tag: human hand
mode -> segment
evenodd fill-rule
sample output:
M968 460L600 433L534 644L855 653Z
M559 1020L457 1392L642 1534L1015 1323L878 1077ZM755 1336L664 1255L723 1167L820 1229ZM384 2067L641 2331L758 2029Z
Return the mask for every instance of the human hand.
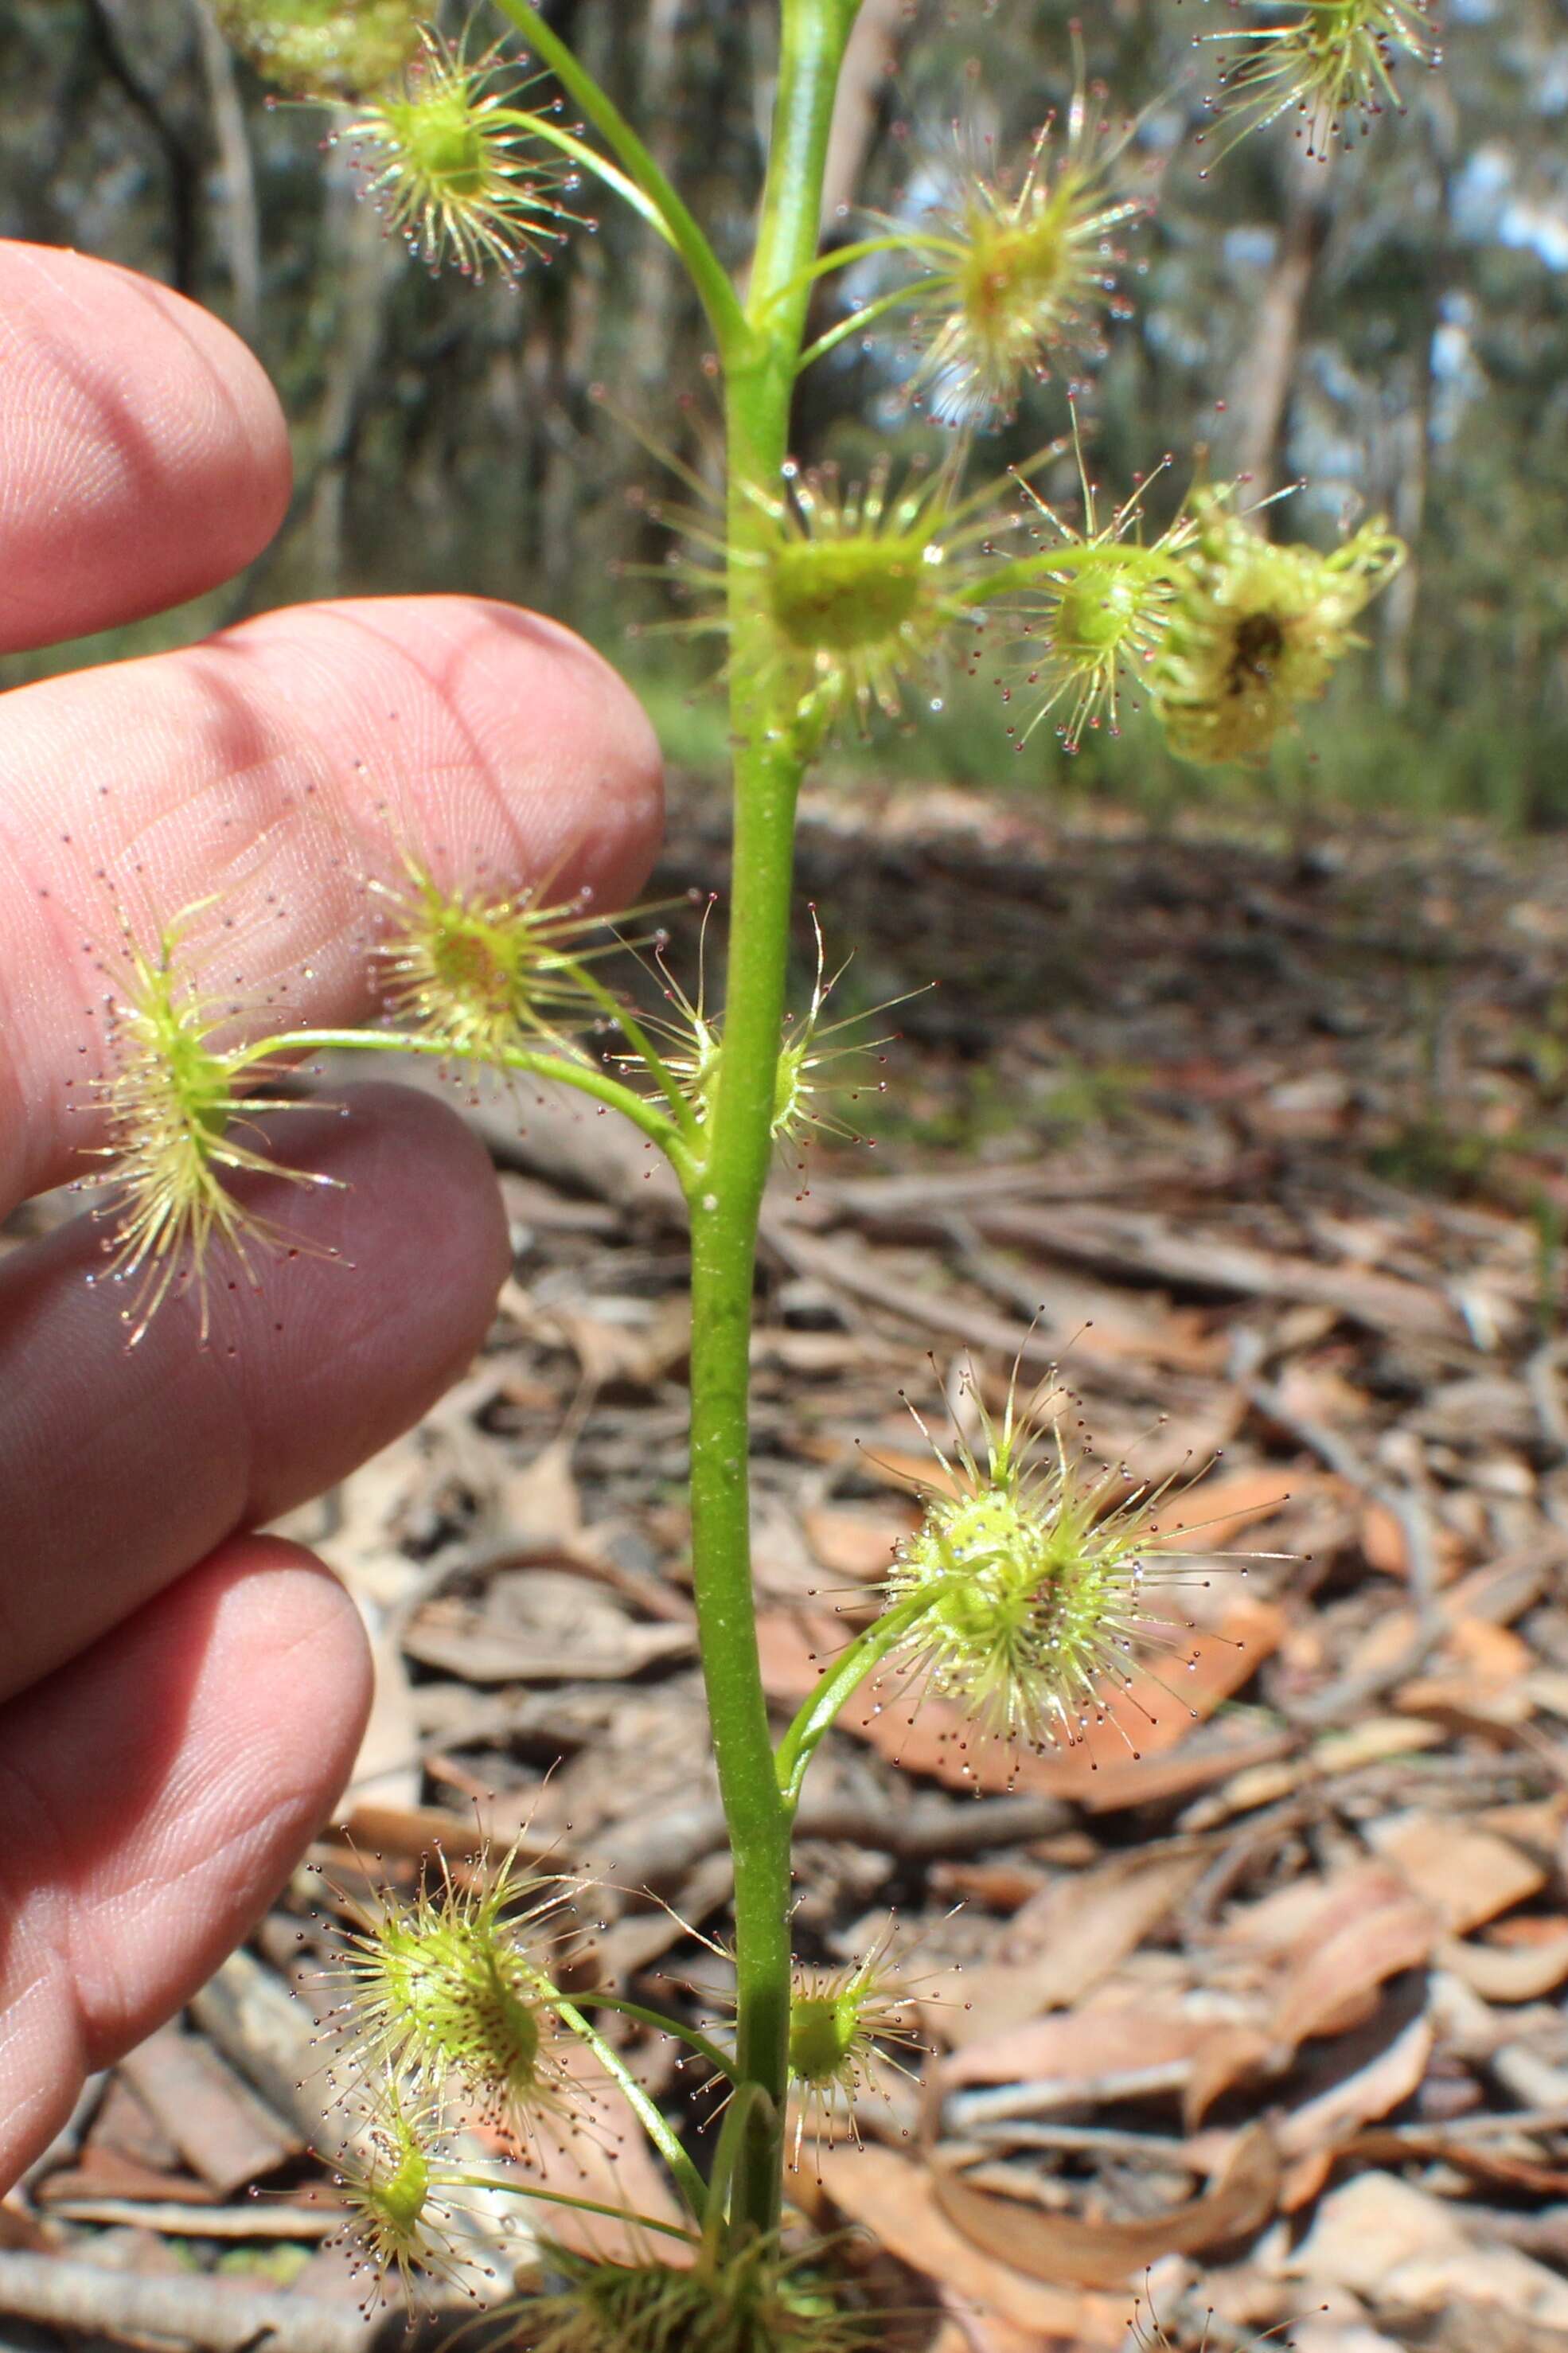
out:
M87 2072L109 2063L185 2000L270 1900L350 1772L369 1696L367 1657L355 1609L317 1561L296 1546L249 1533L337 1480L418 1417L480 1344L507 1262L504 1220L487 1160L457 1118L425 1097L378 1085L279 1123L269 1148L279 1161L328 1173L351 1189L286 1187L289 1233L353 1263L305 1254L228 1292L217 1269L214 1345L201 1348L195 1300L173 1297L132 1352L114 1287L86 1281L104 1265L104 1228L83 1217L0 1261L0 2186L58 2131ZM546 875L615 906L647 871L660 820L658 748L630 694L579 640L510 607L453 597L325 605L271 614L195 648L27 686L0 699L0 1211L90 1166L85 1080L101 1061L96 965L121 923L146 945L180 910L217 893L247 993L289 984L291 1021L338 1025L367 1017L362 877L388 865L387 804L433 855L449 845L504 890ZM279 406L252 357L220 324L160 286L68 252L0 246L0 651L54 642L162 609L225 580L268 540L288 500L288 453Z

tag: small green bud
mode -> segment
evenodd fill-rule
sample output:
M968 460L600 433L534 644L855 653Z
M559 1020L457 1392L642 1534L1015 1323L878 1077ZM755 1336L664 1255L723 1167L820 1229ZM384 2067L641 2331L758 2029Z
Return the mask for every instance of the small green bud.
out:
M796 2106L791 2168L798 2171L803 2142L808 2133L816 2149L841 2126L858 2140L855 2108L862 2095L879 2090L884 2070L910 2073L894 2052L900 2048L918 2053L927 2048L911 2028L913 2013L908 1992L900 1988L889 1965L890 1928L857 1964L837 1969L797 1966L792 1986L787 2061L789 2086Z
M1022 624L1016 646L1026 660L1022 691L1040 691L1037 708L1026 725L1007 729L1021 752L1046 717L1066 705L1056 730L1065 752L1077 753L1085 733L1107 722L1111 734L1119 733L1121 688L1129 679L1138 684L1163 641L1174 594L1172 574L1179 554L1196 534L1191 517L1180 515L1151 546L1141 543L1142 505L1150 483L1142 481L1102 525L1098 520L1096 487L1088 472L1075 402L1071 421L1083 503L1083 528L1078 529L1021 478L1019 485L1028 515L1049 527L1059 543L1059 563L1043 554L1039 573L1005 609ZM996 681L1009 702L1021 690L1017 680L1005 671Z
M1011 1748L1074 1746L1094 1723L1114 1725L1138 1755L1115 1713L1117 1698L1129 1694L1137 1652L1164 1653L1189 1665L1192 1622L1175 1623L1148 1605L1152 1589L1196 1582L1193 1552L1162 1542L1159 1514L1172 1482L1152 1487L1068 1449L1059 1418L1068 1396L1047 1386L1019 1412L1014 1376L1002 1421L994 1422L969 1384L981 1429L977 1446L961 1435L952 1454L935 1449L943 1482L927 1493L921 1525L901 1548L884 1591L892 1606L926 1601L898 1650L909 1681L959 1709L983 1737Z
M458 2184L437 2153L438 2118L428 2103L406 2104L389 2078L378 2087L374 2112L362 2126L358 2151L337 2158L333 2177L350 2211L344 2234L357 2251L351 2275L369 2274L363 2308L368 2314L383 2298L394 2273L411 2308L418 2274L463 2286L468 2265L450 2229L454 2210L446 2192Z
M1097 665L1121 648L1138 621L1141 603L1136 566L1110 554L1104 559L1083 566L1062 589L1052 635L1056 646L1068 664Z

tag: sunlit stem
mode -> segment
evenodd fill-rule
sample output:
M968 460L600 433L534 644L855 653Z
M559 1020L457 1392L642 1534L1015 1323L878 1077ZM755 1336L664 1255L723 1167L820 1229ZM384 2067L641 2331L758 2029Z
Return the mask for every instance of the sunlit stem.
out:
M806 1772L819 1745L855 1694L949 1588L947 1580L938 1581L881 1616L851 1641L800 1708L776 1753L776 1775L780 1791L792 1812L798 1803Z
M749 340L745 319L732 285L703 232L658 163L616 107L528 0L494 0L494 5L523 35L531 48L603 135L628 175L658 211L696 287L723 352L727 353Z
M777 1787L758 1645L749 1546L749 1361L758 1218L770 1164L792 899L795 810L805 756L790 681L780 677L765 616L757 608L752 562L770 527L767 508L787 455L793 388L809 301L835 90L855 10L848 0L784 0L773 133L748 303L752 347L728 355L731 716L735 744L733 877L722 1044L701 1169L689 1190L692 1219L691 1488L694 1583L716 1763L735 1866L737 2069L742 2087L756 2086L737 2157L731 2227L772 2235L781 2213L791 1968L789 1811Z
M550 2005L560 2021L582 2041L617 2085L665 2160L690 2211L700 2222L706 2214L709 2191L676 2133L625 2061L573 2001L555 1994Z
M608 2010L684 2043L691 2052L704 2059L719 2074L733 2082L735 2072L733 2058L699 2031L659 2011L616 1995L596 1989L578 1992L573 1999L580 2009Z
M448 2174L442 2172L442 2186L512 2195L626 2223L694 2246L701 2243L698 2234L683 2227L626 2209L554 2190L522 2179L516 2175Z
M570 1086L625 1115L666 1153L684 1180L689 1167L689 1154L680 1133L661 1108L590 1062L574 1060L561 1053L519 1047L505 1049L494 1060L506 1071ZM464 1059L441 1039L388 1029L308 1029L281 1033L237 1049L226 1058L226 1067L237 1078L248 1068L279 1060L331 1051L409 1054L449 1064Z

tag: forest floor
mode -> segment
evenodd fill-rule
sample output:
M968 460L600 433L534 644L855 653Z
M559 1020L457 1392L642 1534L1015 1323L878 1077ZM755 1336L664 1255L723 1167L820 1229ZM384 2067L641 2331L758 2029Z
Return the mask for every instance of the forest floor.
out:
M1135 2345L1232 2351L1280 2327L1302 2353L1568 2353L1568 1349L1560 1260L1568 1205L1568 846L1360 829L1268 841L1195 822L1157 838L1121 817L1068 826L964 794L813 800L802 855L847 1011L939 981L870 1025L889 1088L846 1107L875 1149L826 1137L779 1176L767 1208L755 1352L757 1570L768 1691L786 1714L869 1604L937 1467L904 1393L937 1436L1061 1363L1075 1442L1159 1485L1165 1540L1191 1555L1171 1647L1073 1746L1016 1759L884 1691L827 1743L803 1806L796 1944L816 1966L850 1962L895 1923L923 2042L859 2109L862 2146L806 2137L796 2189L819 2221L860 2226L908 2316L891 2342L941 2353L1099 2353ZM640 1146L608 1120L495 1096L478 1113L502 1169L516 1260L484 1355L423 1426L290 1525L343 1574L374 1630L381 1692L346 1814L257 1936L181 2020L91 2088L68 2133L0 2214L0 2239L47 2252L99 2333L228 2348L275 2326L281 2285L298 2353L364 2345L326 2167L312 1973L378 1869L406 1888L436 1842L459 1871L488 1838L597 1877L586 1980L721 2020L729 1870L711 1777L688 1572L685 1254L677 1205ZM722 841L696 792L679 795L663 885L702 892L722 879ZM670 2112L700 2136L712 2094L636 2031L625 2048ZM613 2195L605 2151L591 2139L538 2153L564 2188ZM647 2211L667 2195L647 2161L620 2171Z

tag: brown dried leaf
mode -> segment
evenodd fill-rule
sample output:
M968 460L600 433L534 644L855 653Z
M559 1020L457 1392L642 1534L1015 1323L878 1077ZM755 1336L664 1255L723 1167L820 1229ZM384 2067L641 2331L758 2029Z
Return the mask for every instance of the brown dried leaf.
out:
M500 1838L506 1848L512 1844L512 1835L500 1833L489 1821L490 1808L481 1808L467 1816L435 1807L404 1807L363 1800L354 1807L342 1827L360 1858L390 1856L395 1862L418 1862L440 1853L454 1866L476 1861L485 1853L487 1843ZM531 1839L525 1834L517 1841L517 1859L525 1862L557 1851L559 1842L542 1835Z
M1370 1826L1366 1836L1379 1855L1393 1865L1415 1894L1429 1905L1451 1932L1461 1936L1538 1893L1546 1883L1546 1870L1510 1841L1447 1814L1415 1812L1387 1818Z
M479 1596L440 1595L421 1608L403 1635L406 1655L467 1682L480 1684L559 1680L616 1682L631 1677L655 1662L691 1654L697 1646L694 1622L643 1623L580 1577L560 1567L507 1571L490 1579Z
M1239 2022L1221 2025L1194 2055L1193 2069L1184 2093L1183 2116L1185 2129L1194 2131L1216 2102L1236 2085L1258 2073L1276 2049L1269 2036L1255 2026Z
M1231 2030L1226 2022L1195 2017L1166 2000L1119 1999L999 2030L979 2003L964 2022L976 2031L955 2038L960 2046L941 2063L942 2088L1016 2082L1058 2084L1069 2088L1100 2084L1115 2077L1158 2068L1184 2066ZM973 1973L966 1970L958 1984L968 1988Z
M938 2201L938 2184L929 2172L883 2148L869 2144L863 2148L834 2147L822 2152L821 2177L830 2198L843 2214L869 2230L884 2247L922 2275L941 2282L980 2307L1023 2330L1058 2336L1090 2346L1115 2345L1120 2337L1086 2333L1096 2325L1093 2306L1063 2284L1050 2284L985 2255L950 2221Z
M420 1741L408 1672L395 1626L384 1622L372 1633L371 1645L374 1675L373 1700L348 1787L357 1795L371 1790L383 1804L411 1807L417 1802L421 1786Z
M171 2024L160 2029L120 2061L121 2072L157 2123L174 2142L189 2166L220 2198L267 2175L302 2148L302 2140L239 2077L205 2039Z
M1436 1947L1437 1961L1486 2002L1510 2004L1539 2000L1568 1980L1568 1924L1559 1924L1559 1934L1541 1942L1503 1945L1453 1939Z
M206 2183L184 2171L168 2172L141 2161L112 2146L89 2142L75 2164L46 2176L37 2188L37 2203L45 2208L88 2199L113 2198L145 2203L216 2204L220 2194Z
M1086 2287L1112 2288L1126 2283L1168 2253L1197 2253L1251 2236L1273 2217L1280 2185L1279 2158L1268 2129L1255 2125L1238 2137L1221 2174L1202 2196L1159 2216L1099 2223L1065 2216L976 2189L952 2172L936 2173L936 2195L942 2211L966 2238L991 2256L1034 2278L1073 2281Z
M1303 2040L1334 2028L1350 2007L1399 1971L1425 1965L1441 1932L1441 1925L1429 1906L1402 1891L1341 1926L1335 1932L1300 1955L1280 1991L1272 2025L1276 2042L1291 2050Z
M1413 2315L1436 2315L1456 2299L1491 2306L1495 2314L1525 2316L1540 2329L1568 2329L1568 2281L1510 2247L1480 2245L1468 2235L1462 2210L1385 2172L1371 2172L1344 2182L1325 2198L1310 2232L1289 2264L1316 2285L1348 2288L1383 2308Z
M1191 1670L1180 1665L1170 1683L1141 1669L1134 1672L1128 1693L1118 1698L1116 1720L1094 1725L1070 1750L1018 1754L979 1739L953 1706L902 1690L907 1679L897 1664L868 1683L839 1719L843 1728L866 1739L892 1762L959 1788L992 1793L1023 1791L1074 1797L1097 1811L1156 1799L1171 1786L1144 1761L1173 1748L1248 1680L1282 1638L1284 1613L1273 1604L1238 1594L1228 1604L1216 1628L1190 1637ZM796 1703L814 1688L825 1663L843 1645L844 1630L835 1620L767 1611L760 1625L765 1688L773 1699ZM1175 1778L1178 1789L1225 1778L1244 1763L1260 1762L1259 1743L1242 1734L1234 1746L1222 1744L1219 1757ZM1277 1755L1289 1738L1268 1736L1263 1754Z
M1287 1502L1298 1502L1329 1484L1319 1473L1294 1470L1285 1476L1273 1465L1258 1465L1205 1479L1202 1484L1182 1496L1179 1514L1172 1518L1160 1514L1160 1544L1197 1552L1215 1552L1230 1546L1252 1530L1260 1529Z
M1068 2339L1056 2336L1045 2340L1036 2329L1022 2330L1013 2323L990 2313L978 2314L970 2300L949 2291L943 2300L949 2315L943 2325L942 2333L931 2353L1059 2353L1070 2344ZM1070 2342L1075 2350L1084 2340L1075 2333Z
M640 1314L642 1302L628 1303L628 1316L615 1318L553 1303L541 1322L555 1327L578 1358L584 1385L595 1389L616 1383L650 1389L686 1361L690 1346L690 1302L676 1293L660 1299L650 1317Z
M570 1549L581 1536L584 1525L581 1494L573 1466L573 1447L567 1439L557 1439L547 1444L526 1464L505 1474L498 1493L498 1524L505 1529L508 1546L517 1550L547 1553L556 1547Z
M1023 1908L1001 1942L998 1962L965 1972L968 2025L990 2035L1044 2010L1072 2003L1099 1985L1195 1884L1209 1858L1197 1847L1134 1852L1084 1873L1062 1875Z
M1361 1548L1369 1565L1383 1574L1408 1582L1410 1570L1409 1542L1406 1529L1395 1513L1380 1502L1369 1502L1363 1512L1359 1530ZM1440 1585L1449 1584L1463 1564L1463 1546L1451 1531L1436 1524L1431 1531Z
M1560 2200L1568 2195L1568 2169L1510 2155L1507 2148L1447 2135L1438 2129L1426 2133L1374 2129L1359 2134L1349 2147L1354 2156L1385 2163L1406 2164L1413 2160L1446 2165L1466 2175L1474 2182L1534 2197Z
M1289 2159L1315 2159L1320 2153L1329 2157L1362 2126L1385 2116L1415 2091L1423 2078L1436 2042L1436 2028L1425 2014L1416 2014L1362 2067L1291 2112L1276 2128L1281 2154ZM1298 2163L1290 2168L1281 2199L1282 2211L1294 2211L1318 2191L1327 2170Z
M819 1567L832 1575L858 1581L875 1582L887 1577L896 1547L910 1535L920 1522L918 1509L911 1502L904 1511L884 1505L876 1511L838 1507L809 1509L801 1515L805 1535Z

